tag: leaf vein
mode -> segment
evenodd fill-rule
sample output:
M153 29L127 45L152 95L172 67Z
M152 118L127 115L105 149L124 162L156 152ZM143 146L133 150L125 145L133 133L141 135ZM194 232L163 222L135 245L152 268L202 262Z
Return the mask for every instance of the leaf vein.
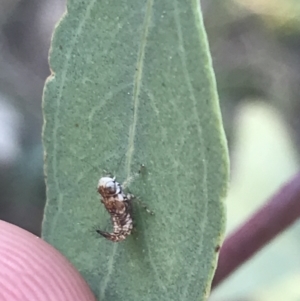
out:
M100 283L99 292L100 300L104 300L105 294L106 289L112 273L113 272L115 255L116 255L117 251L118 245L117 243L114 243L112 249L111 255L107 265L108 270L106 274L106 277L104 278L102 283Z
M133 102L134 110L133 121L129 129L129 133L128 150L126 156L126 161L127 181L130 176L131 172L131 167L134 150L134 142L137 123L138 116L139 98L141 86L143 69L143 64L146 46L147 42L147 38L152 16L152 9L154 0L148 0L147 3L142 33L141 41L138 53L135 76L134 75L133 98Z

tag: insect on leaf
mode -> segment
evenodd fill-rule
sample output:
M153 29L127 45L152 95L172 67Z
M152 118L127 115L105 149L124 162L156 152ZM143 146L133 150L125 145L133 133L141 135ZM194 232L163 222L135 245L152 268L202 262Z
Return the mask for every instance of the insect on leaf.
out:
M67 13L58 26L53 38L50 63L53 74L46 84L43 103L45 123L43 137L45 152L45 168L47 176L47 202L43 227L43 237L65 255L85 278L99 300L189 300L205 300L209 293L210 284L216 264L217 250L221 242L224 226L224 210L222 201L226 193L228 168L226 144L222 125L214 76L198 0L188 1L121 0L117 1L69 0ZM135 231L122 242L114 243L100 236L95 230L113 231L110 217L100 200L97 188L98 179L106 174L105 170L113 174L119 183L131 179L127 188L155 213L152 217L138 203L133 203L133 212ZM142 163L146 168L136 177Z

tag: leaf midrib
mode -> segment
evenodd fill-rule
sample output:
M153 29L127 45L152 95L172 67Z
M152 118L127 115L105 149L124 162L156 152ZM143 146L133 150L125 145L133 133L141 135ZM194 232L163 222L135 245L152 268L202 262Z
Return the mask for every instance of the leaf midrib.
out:
M154 0L148 0L147 2L145 16L142 30L141 41L138 53L135 76L134 75L133 91L133 95L132 99L133 103L133 110L134 112L132 124L130 124L129 131L128 148L126 156L125 166L127 175L126 182L130 178L131 172L131 167L134 150L134 144L136 129L138 118L139 98L141 86L143 70L143 63L144 59L148 33L151 21L152 13L152 9Z

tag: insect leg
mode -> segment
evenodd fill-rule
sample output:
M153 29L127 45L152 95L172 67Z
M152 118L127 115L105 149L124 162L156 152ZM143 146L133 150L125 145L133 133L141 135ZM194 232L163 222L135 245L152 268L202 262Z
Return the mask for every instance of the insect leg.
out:
M146 204L141 201L141 199L131 194L129 194L128 193L127 198L129 197L130 200L134 200L133 201L138 203L140 207L142 207L145 211L151 215L154 215L154 212L150 210Z
M127 188L130 184L133 181L143 173L144 173L145 168L146 168L144 164L140 164L140 167L137 173L133 174L133 175L128 177L122 184L123 189Z

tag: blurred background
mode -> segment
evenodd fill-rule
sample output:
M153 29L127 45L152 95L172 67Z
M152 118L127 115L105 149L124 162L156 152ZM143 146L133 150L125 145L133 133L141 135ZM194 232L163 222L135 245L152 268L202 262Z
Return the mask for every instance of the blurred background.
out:
M231 181L227 204L227 233L229 233L255 211L270 195L299 170L300 125L300 0L229 0L225 1L209 0L202 0L202 8L216 75L223 118L230 151L231 165ZM56 23L65 11L65 0L0 0L0 189L0 218L20 226L35 234L40 235L45 196L45 189L43 175L43 152L41 142L42 119L41 100L44 81L50 73L47 59L52 33ZM296 223L261 251L214 291L211 296L210 301L267 301L271 300L300 301L300 295L300 224Z

